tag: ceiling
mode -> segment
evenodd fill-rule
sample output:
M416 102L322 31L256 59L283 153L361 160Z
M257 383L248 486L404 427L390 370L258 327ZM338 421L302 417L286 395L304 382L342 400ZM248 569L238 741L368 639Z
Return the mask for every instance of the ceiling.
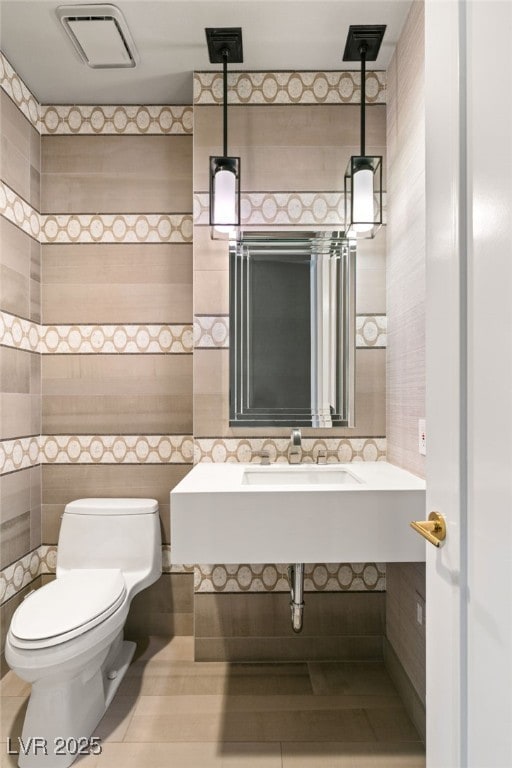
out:
M357 68L357 64L342 61L349 24L388 24L378 61L370 66L386 70L412 0L113 0L124 14L140 55L140 64L134 69L91 69L82 63L56 17L55 10L59 5L77 4L64 0L0 0L0 48L42 104L192 104L192 71L220 68L209 63L204 28L210 26L241 26L243 30L244 63L235 69L264 70L336 70Z

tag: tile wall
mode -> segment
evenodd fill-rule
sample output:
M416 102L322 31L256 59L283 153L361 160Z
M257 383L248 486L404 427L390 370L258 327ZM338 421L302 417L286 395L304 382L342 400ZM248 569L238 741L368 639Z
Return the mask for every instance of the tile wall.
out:
M248 461L264 445L278 461L285 459L288 430L251 430L250 438L227 424L228 370L227 244L211 241L204 220L207 156L219 150L211 137L221 137L218 75L197 73L193 140L192 107L40 106L3 56L0 60L2 111L2 168L0 189L2 382L2 431L0 443L2 510L2 615L10 615L29 586L51 578L62 510L69 500L82 496L146 495L159 499L166 571L159 583L135 600L128 624L129 634L192 634L195 613L197 658L237 658L305 656L323 636L316 656L353 655L365 645L365 656L380 655L384 623L385 564L311 564L308 584L308 608L315 630L289 651L289 627L281 626L287 581L281 567L241 565L195 568L169 565L169 492L196 461ZM256 225L313 226L341 225L343 175L349 154L358 150L358 73L247 73L230 75L230 120L231 150L243 155L244 217ZM361 244L358 263L358 430L305 430L305 460L313 460L319 446L335 451L341 461L377 460L386 456L385 389L386 321L385 274L385 231L374 242ZM368 136L373 152L385 154L385 77L369 72ZM258 643L260 625L267 639Z
M425 417L425 168L424 143L424 3L417 0L413 4L388 70L388 114L387 137L389 168L388 181L387 276L388 328L387 403L387 460L425 478L425 458L418 453L418 419ZM425 608L425 568L423 564L388 564L386 603L386 656L389 667L420 733L425 733L425 610L421 624L417 619L417 603Z
M6 92L0 88L0 177L2 181L0 204L4 211L9 205L5 192L7 186L13 205L12 214L25 222L25 210L35 211L37 216L40 206L40 176L41 168L40 137L37 129ZM20 445L20 441L30 444L41 432L41 361L38 353L27 343L26 348L0 345L0 444ZM28 327L37 326L41 319L41 247L37 237L29 227L18 226L5 216L0 216L0 314L11 319L16 315ZM28 460L20 471L0 475L0 570L4 571L41 545L41 468ZM2 645L10 617L28 589L19 569L12 568L11 583L16 577L17 591L1 608ZM18 338L18 326L14 334Z
M359 75L352 73L230 73L229 153L241 157L242 221L245 228L343 227L343 176L350 155L359 152ZM195 658L241 660L279 658L349 658L362 653L367 659L380 657L384 627L380 589L385 589L385 564L370 565L379 576L369 584L357 576L364 573L365 564L313 566L303 635L294 637L289 620L286 566L254 566L212 567L196 581ZM229 271L227 242L211 240L208 222L208 156L220 153L222 133L221 84L216 74L195 73L194 134L194 433L196 460L248 461L253 451L268 449L273 460L286 460L290 430L265 427L248 430L229 426ZM385 229L373 242L362 242L358 252L357 293L358 330L357 369L357 429L303 429L304 460L313 461L320 446L336 452L340 461L377 460L385 457L386 300L385 289ZM366 127L370 152L386 155L385 79L383 73L373 73ZM315 581L314 574L323 568L321 580ZM351 575L343 581L345 570Z

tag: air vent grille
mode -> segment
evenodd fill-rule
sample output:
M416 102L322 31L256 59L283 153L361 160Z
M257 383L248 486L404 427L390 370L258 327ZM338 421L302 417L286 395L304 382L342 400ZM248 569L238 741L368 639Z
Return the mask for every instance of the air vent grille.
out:
M63 6L59 7L56 12L58 17L69 36L81 60L93 68L123 68L136 66L138 59L136 48L123 15L114 5L108 5Z

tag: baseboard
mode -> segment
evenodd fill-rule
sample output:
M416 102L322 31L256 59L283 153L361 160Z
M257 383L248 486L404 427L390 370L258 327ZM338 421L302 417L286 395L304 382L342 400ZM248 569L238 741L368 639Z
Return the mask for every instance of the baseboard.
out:
M425 744L426 738L426 711L424 702L421 700L396 653L389 641L384 636L383 650L384 662L388 672L396 687L408 714L418 731L420 736Z

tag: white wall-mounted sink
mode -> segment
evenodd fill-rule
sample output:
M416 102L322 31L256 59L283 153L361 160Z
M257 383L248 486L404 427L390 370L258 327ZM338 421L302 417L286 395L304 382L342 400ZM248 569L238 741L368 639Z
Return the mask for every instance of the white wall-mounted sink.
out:
M353 474L345 469L340 469L333 465L318 466L312 465L293 465L288 467L281 464L267 466L252 466L245 468L242 477L242 484L257 485L336 485L359 484L363 482Z
M350 464L306 465L273 464L269 466L235 463L203 463L196 465L171 493L171 558L173 563L200 563L383 562L425 560L425 542L408 526L411 520L425 519L425 482L413 475L386 462L359 462Z

